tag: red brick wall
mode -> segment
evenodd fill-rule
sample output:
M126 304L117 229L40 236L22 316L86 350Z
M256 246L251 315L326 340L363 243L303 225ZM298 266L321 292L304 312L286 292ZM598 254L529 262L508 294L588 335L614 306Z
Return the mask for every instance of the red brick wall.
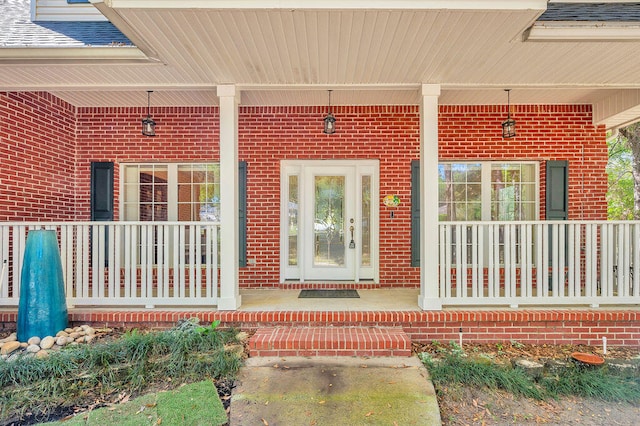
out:
M398 194L403 202L396 210L394 219L390 219L386 207L381 207L380 222L380 280L382 286L416 286L420 283L418 269L410 267L410 160L419 158L419 113L417 107L397 106L376 106L372 107L337 107L332 109L337 121L337 133L329 136L321 132L325 108L301 107L243 107L240 116L240 158L248 161L249 179L248 209L249 219L248 258L257 262L241 271L241 285L253 287L277 286L279 253L279 162L283 159L340 159L345 158L380 159L380 195ZM439 121L439 155L441 160L527 160L540 162L541 215L544 219L545 160L569 160L570 219L606 219L606 172L607 152L604 128L591 125L591 106L514 106L512 116L517 122L517 138L502 140L500 123L505 119L505 106L441 106Z
M151 108L151 115L157 124L155 138L141 135L141 121L147 114L147 107L144 108L79 108L77 115L78 126L77 139L78 152L77 161L77 185L78 189L77 212L77 220L88 220L90 216L90 164L94 161L110 161L115 163L115 188L116 220L118 217L119 173L119 164L129 162L202 162L219 160L218 109L213 107L189 107Z
M439 156L441 160L457 159L504 160L532 160L540 162L540 206L541 218L545 218L545 160L567 160L569 164L569 220L606 220L606 198L607 184L606 167L608 156L604 126L595 127L592 123L592 110L590 105L524 105L512 107L512 116L516 121L516 138L502 140L500 123L505 119L506 106L441 106L439 118Z
M75 158L75 112L73 107L50 94L37 92L0 92L0 186L0 219L4 221L35 221L68 220L74 218L75 206L74 164Z
M326 107L242 107L239 122L240 131L239 144L240 158L248 161L248 259L255 259L255 264L241 270L241 285L253 287L275 286L279 283L280 159L380 159L380 195L398 194L403 203L396 211L395 218L390 220L387 208L381 208L380 224L380 282L386 286L416 286L419 282L419 270L410 266L410 162L419 156L419 118L416 107L400 106L377 106L373 107L335 107L332 111L338 120L336 134L326 136L322 131Z
M241 107L239 117L239 158L248 161L248 258L256 261L240 271L241 287L270 287L279 285L279 223L280 159L338 159L351 158L380 160L380 195L398 194L402 202L391 220L386 207L380 207L380 279L383 286L418 286L419 269L410 267L410 160L419 158L419 114L417 106L333 107L338 131L333 135L322 134L322 119L326 111L325 107ZM77 133L73 133L73 109L47 94L5 94L0 99L2 118L0 135L13 145L12 163L3 163L0 175L4 199L0 201L0 219L29 218L31 212L45 207L49 218L89 219L90 161L114 161L116 165L116 206L119 187L118 165L123 162L218 161L218 109L214 107L153 108L151 113L157 123L157 137L150 138L140 135L141 120L146 114L146 108L80 108L77 112ZM505 119L505 108L498 106L440 106L440 159L445 160L540 160L541 204L544 208L544 160L570 160L570 219L606 219L606 145L604 128L591 125L591 106L572 106L514 106L512 115L517 122L517 138L502 140L499 123ZM33 195L33 182L45 175L49 182L43 191L47 196L46 203ZM38 124L28 120L34 115L48 117L47 132L38 131ZM32 163L45 165L37 174L27 170ZM76 180L71 179L74 168L71 152L76 154ZM16 201L28 207L15 211ZM25 176L18 176L14 169L27 171ZM52 123L63 123L64 132ZM74 189L77 195L73 204Z

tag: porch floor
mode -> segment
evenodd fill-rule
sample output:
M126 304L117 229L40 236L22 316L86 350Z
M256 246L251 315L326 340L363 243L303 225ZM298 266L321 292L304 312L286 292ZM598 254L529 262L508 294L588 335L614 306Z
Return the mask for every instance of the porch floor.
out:
M408 288L410 289L358 289L359 298L332 298L328 299L318 298L297 298L301 290L265 289L241 289L242 304L238 311L247 311L251 312L258 311L419 311L418 303L419 289Z

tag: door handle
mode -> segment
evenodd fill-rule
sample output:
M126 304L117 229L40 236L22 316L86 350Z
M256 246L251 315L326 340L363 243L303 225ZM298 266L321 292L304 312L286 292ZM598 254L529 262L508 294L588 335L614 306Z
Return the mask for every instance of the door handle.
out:
M351 234L351 239L349 244L349 248L352 249L356 248L355 247L354 234L354 227L352 224L349 229ZM353 223L353 220L352 221Z

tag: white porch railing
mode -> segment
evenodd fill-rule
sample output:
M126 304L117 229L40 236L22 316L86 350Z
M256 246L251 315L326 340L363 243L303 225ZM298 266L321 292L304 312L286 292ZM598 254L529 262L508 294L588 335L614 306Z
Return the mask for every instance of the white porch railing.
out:
M640 303L640 222L604 222L540 221L536 222L441 222L439 226L439 292L444 306L467 305L480 306L505 305L516 307L522 305L588 305L595 307L606 304L627 305Z
M0 306L17 306L19 301L22 264L26 240L29 229L51 229L56 231L58 236L68 307L95 306L139 306L152 307L160 305L169 306L216 306L218 298L218 223L201 222L108 222L39 223L13 222L0 224L0 258L3 263L0 292Z

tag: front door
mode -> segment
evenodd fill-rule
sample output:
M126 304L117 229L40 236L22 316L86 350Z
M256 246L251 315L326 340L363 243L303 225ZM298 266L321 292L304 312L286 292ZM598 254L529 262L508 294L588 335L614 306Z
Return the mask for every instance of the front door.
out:
M355 281L376 279L377 251L377 216L376 212L378 161L368 161L327 160L323 161L283 161L283 206L283 280L320 281L340 280Z

